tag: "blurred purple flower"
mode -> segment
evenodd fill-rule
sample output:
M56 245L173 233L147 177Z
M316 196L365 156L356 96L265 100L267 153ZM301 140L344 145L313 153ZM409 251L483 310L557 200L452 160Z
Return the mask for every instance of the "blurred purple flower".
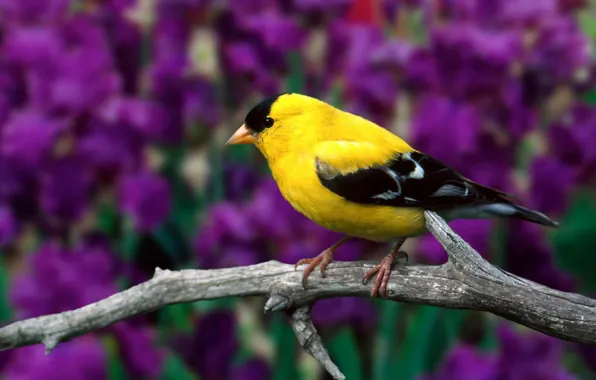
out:
M216 310L201 317L196 325L194 332L192 336L187 335L176 337L172 343L173 348L180 353L181 356L189 367L194 369L200 376L203 380L212 380L229 378L231 368L230 363L237 351L239 346L236 336L236 324L234 314L228 310Z
M591 43L587 35L583 33L575 19L566 17L557 17L544 19L539 30L538 40L528 59L527 65L535 69L540 70L544 79L548 80L551 85L567 81L572 81L579 70L587 67L592 58Z
M506 380L498 377L499 368L497 364L497 358L493 355L488 355L478 351L476 348L465 344L460 344L452 349L446 358L439 370L431 375L422 376L419 380L458 380L463 379L486 380L495 380L493 379Z
M52 69L55 62L59 59L65 48L64 43L61 39L57 29L44 26L30 27L26 27L10 28L4 39L5 42L2 48L4 59L11 64L21 65L28 68L47 71ZM3 4L0 1L0 10Z
M450 225L461 237L484 257L490 259L492 252L490 242L490 234L492 230L493 220L477 220L459 219L451 222ZM447 260L447 255L444 249L438 241L432 235L426 235L421 237L417 247L417 251L424 260L430 264L444 264Z
M6 205L0 203L0 247L2 247L12 242L12 241L16 236L18 232L18 222L15 217L11 209Z
M216 126L219 121L221 115L220 104L215 87L211 82L204 78L194 78L186 84L184 91L183 110L185 126L189 126L198 123L199 125L212 128Z
M168 218L171 207L171 199L170 186L168 181L156 174L149 171L144 171L125 175L121 180L119 186L120 209L127 215L132 218L135 228L141 231L148 231L157 227Z
M55 120L49 118L35 110L24 110L26 111L14 112L2 130L0 152L7 157L20 161L25 164L34 166L39 165L50 152L60 132L65 126L64 124Z
M572 109L569 116L564 122L553 125L548 129L549 144L554 155L566 164L575 167L578 171L577 181L588 182L595 179L594 172L596 168L596 145L592 143L596 137L596 110L592 107L582 104L577 104Z
M259 236L255 234L253 226L250 220L250 214L243 212L241 206L226 202L212 206L207 217L208 223L202 229L195 239L194 246L199 264L203 268L219 268L253 264L260 261L265 250L265 246L258 241Z
M376 310L370 301L362 298L350 297L341 297L339 298L327 299L319 301L314 305L312 312L313 323L318 326L337 326L343 324L347 324L364 328L373 326L376 318Z
M510 224L509 233L506 250L507 254L507 265L506 269L517 275L553 288L564 291L572 291L575 286L575 282L571 276L561 271L556 265L554 261L552 249L545 238L544 231L544 227L524 221L512 220Z
M498 336L500 344L498 353L482 353L476 348L466 345L460 345L453 348L438 371L430 375L424 376L420 379L427 380L439 379L450 380L463 379L486 380L548 379L559 380L571 380L576 378L561 366L561 359L565 343L555 338L532 331L519 332L514 330L512 324L504 323L498 327Z
M287 17L275 12L258 12L260 13L244 15L239 21L247 31L256 35L260 42L259 46L285 53L295 49L300 49L300 46L304 39L306 31L302 29L295 18L291 17Z
M107 124L97 119L90 121L87 126L88 130L80 135L76 146L77 154L88 163L89 167L99 172L99 174L114 176L122 171L129 171L137 168L141 163L143 145L143 141L131 130L116 124Z
M500 350L501 353L497 362L500 374L499 379L511 380L518 379L540 379L569 380L576 378L561 366L561 359L565 342L535 331L516 332L511 325L505 324L501 324L497 331L501 345Z
M259 181L258 173L253 167L245 165L229 164L224 165L223 177L225 180L225 184L224 188L225 192L224 199L235 201L240 201L252 194Z
M97 114L100 120L110 125L117 125L121 128L129 128L138 133L139 137L148 141L160 141L161 136L165 135L168 132L165 130L168 126L165 119L165 111L160 105L153 102L142 99L134 98L112 98L101 106Z
M596 372L596 346L592 345L584 344L582 344L577 346L581 355L585 358L585 362L588 366L590 368L595 372Z
M513 31L509 32L489 30L467 24L457 24L453 23L433 30L431 38L431 50L437 59L437 67L442 83L442 89L449 93L451 97L457 100L469 100L481 97L493 97L498 94L510 72L511 66L522 54L521 35Z
M146 326L141 326L130 321L114 324L110 329L114 334L118 341L119 347L119 354L127 368L131 378L157 378L161 371L164 358L164 352L156 347L155 340L156 331Z
M269 379L271 375L271 371L269 367L265 361L257 358L252 359L248 360L239 365L234 366L230 379L235 380L254 380Z
M478 147L482 118L478 111L468 104L454 101L449 98L430 94L420 99L413 117L412 124L413 139L417 147L424 152L444 161L448 164L455 166L458 158L471 153ZM445 120L449 120L449 124L445 124Z
M73 156L63 158L51 163L45 170L41 178L41 187L40 191L41 207L43 211L49 218L69 222L73 222L80 218L88 205L89 197L89 190L92 178L85 163L78 157Z
M92 335L75 338L70 341L62 343L52 351L52 355L46 355L41 345L28 346L16 349L2 374L8 379L15 380L33 380L42 378L65 379L78 379L101 380L108 378L107 363L107 356L100 340Z
M104 245L82 243L75 249L70 251L48 242L42 245L36 253L28 257L28 271L14 277L10 292L10 297L15 306L19 318L28 318L48 314L56 313L77 308L110 296L116 292L117 288L115 283L117 274L114 258Z
M574 186L575 170L569 167L553 156L542 156L533 159L530 170L532 182L531 187L531 206L535 209L548 214L560 214L564 212L567 206L570 193Z

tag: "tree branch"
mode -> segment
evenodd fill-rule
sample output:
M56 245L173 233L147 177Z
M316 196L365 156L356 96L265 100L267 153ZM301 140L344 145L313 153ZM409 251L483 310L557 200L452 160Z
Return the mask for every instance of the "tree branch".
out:
M301 271L295 271L293 265L271 261L260 264L226 269L169 271L157 269L152 279L105 299L75 310L16 322L0 329L0 350L39 343L43 343L48 353L61 341L99 329L133 316L149 312L171 304L234 296L268 296L265 312L287 310L292 326L302 347L318 359L335 378L342 378L342 374L331 361L310 319L310 305L320 299L344 296L369 297L371 285L363 285L360 278L373 264L365 262L334 262L327 269L326 276L322 278L318 271L311 273L306 291L301 285ZM389 300L464 309L487 311L555 337L581 343L596 344L596 300L576 294L557 291L506 272L487 262L463 240L435 213L426 211L427 228L445 248L449 256L448 262L440 266L398 266L391 275L387 295Z

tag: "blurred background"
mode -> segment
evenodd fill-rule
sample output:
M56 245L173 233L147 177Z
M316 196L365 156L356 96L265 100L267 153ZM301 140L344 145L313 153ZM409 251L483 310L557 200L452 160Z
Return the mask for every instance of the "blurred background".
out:
M155 268L218 268L245 265L276 259L288 263L316 255L338 238L299 215L281 198L262 157L253 146L223 147L223 143L241 124L247 111L262 98L285 90L306 93L373 120L479 182L518 195L522 203L562 221L556 232L532 224L507 221L455 221L451 226L488 259L511 272L557 289L596 296L596 87L593 46L596 36L596 3L586 0L495 1L477 0L228 0L0 0L0 323L78 308L150 278ZM245 298L174 305L63 343L47 357L41 344L0 353L0 377L7 379L286 379L328 379L321 367L298 347L293 333L282 314L263 315L264 298ZM489 314L354 298L342 298L317 302L312 315L331 356L349 379L466 379L483 380L596 379L596 348L565 342L532 331ZM406 243L411 263L443 263L447 255L433 238L426 236ZM388 246L353 240L338 251L337 260L376 259L386 254Z

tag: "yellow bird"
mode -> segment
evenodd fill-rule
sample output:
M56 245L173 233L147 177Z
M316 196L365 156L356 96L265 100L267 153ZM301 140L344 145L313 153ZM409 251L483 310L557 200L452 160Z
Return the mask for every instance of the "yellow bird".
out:
M448 221L458 218L472 219L498 217L515 217L555 228L558 224L539 212L530 210L507 199L507 194L474 182L432 157L416 150L391 132L359 116L343 111L315 98L295 93L286 93L262 100L247 115L244 123L225 144L255 144L265 157L282 195L295 209L322 227L347 235L317 256L299 261L296 265L309 264L303 275L303 285L311 272L319 265L322 274L331 261L335 250L352 236L378 242L396 241L393 249L377 266L366 273L363 278L364 283L377 274L370 296L385 295L392 264L401 252L399 250L406 238L420 235L425 232L424 210L433 210Z

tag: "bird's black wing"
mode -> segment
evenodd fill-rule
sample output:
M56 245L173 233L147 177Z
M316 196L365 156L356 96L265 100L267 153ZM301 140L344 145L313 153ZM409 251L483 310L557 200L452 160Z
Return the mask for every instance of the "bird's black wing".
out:
M457 172L434 158L419 152L398 153L385 164L372 166L345 173L338 170L328 163L317 157L315 161L316 171L319 179L323 186L338 195L350 201L363 204L373 204L400 207L419 207L427 209L440 209L482 203L507 202L504 198L509 195L494 189L480 185L467 179Z

